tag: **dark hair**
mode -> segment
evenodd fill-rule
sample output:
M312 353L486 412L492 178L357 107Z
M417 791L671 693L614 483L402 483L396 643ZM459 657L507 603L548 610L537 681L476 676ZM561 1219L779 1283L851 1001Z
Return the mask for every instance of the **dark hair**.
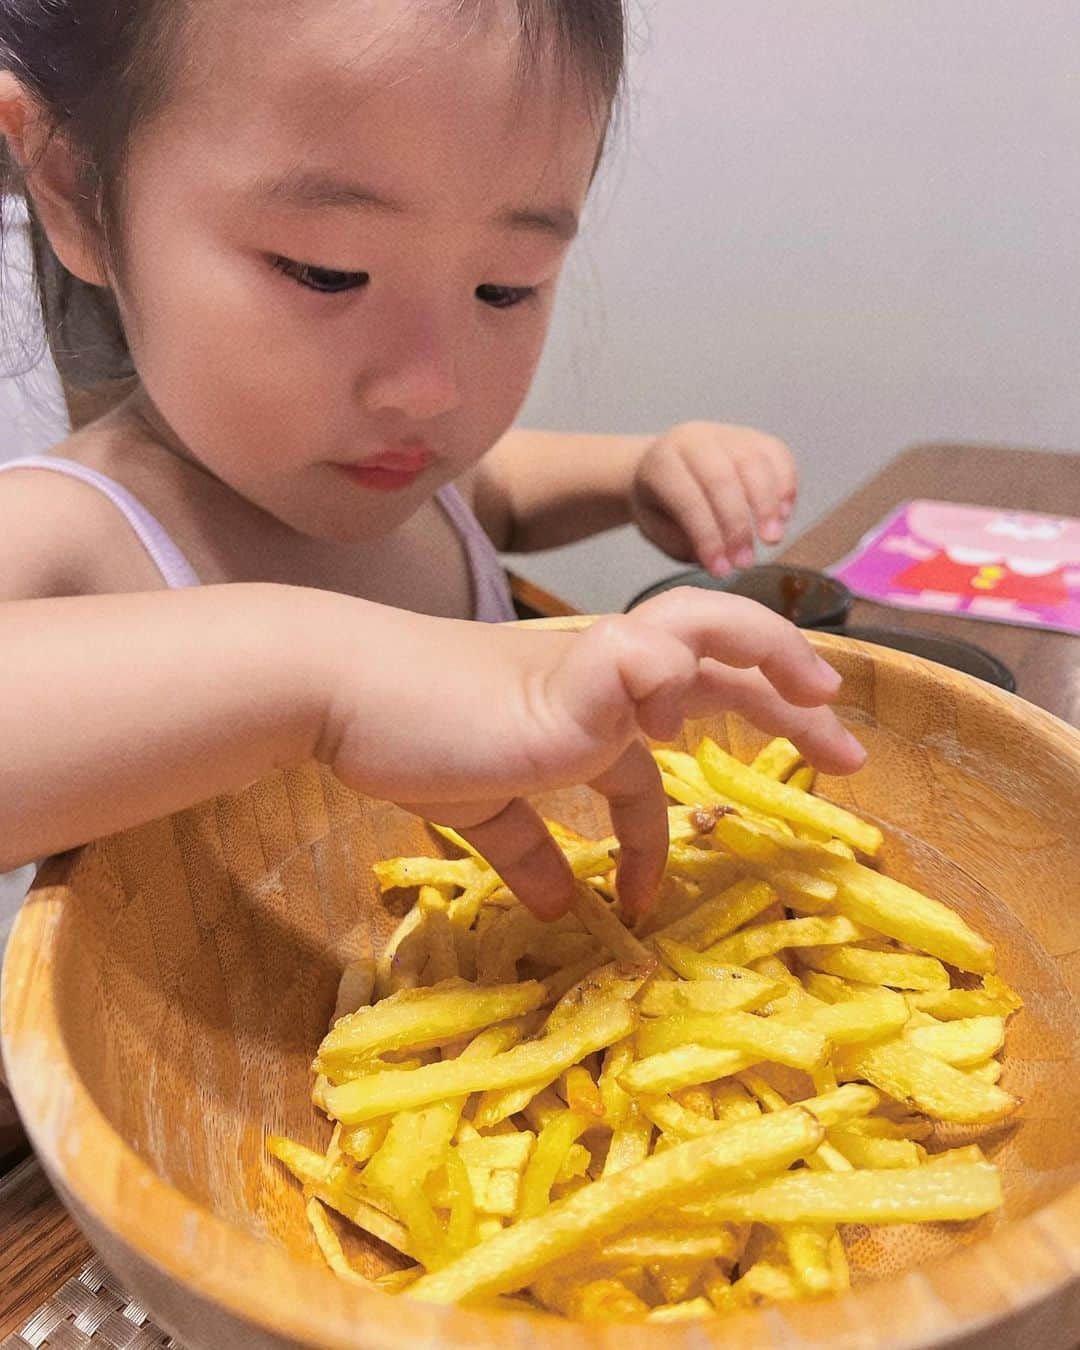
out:
M126 149L133 131L148 120L166 97L172 82L167 77L195 0L0 0L0 68L12 72L41 107L53 133L63 135L78 159L80 196L109 256L118 256L120 203L116 186L122 182ZM131 376L133 367L116 304L109 290L87 284L67 271L53 252L7 146L0 149L0 194L26 198L36 286L46 337L62 376L71 384L86 385ZM624 0L517 0L523 59L529 65L554 52L564 68L579 72L604 111L614 103L622 77L625 46ZM457 0L459 10L479 7L489 0Z

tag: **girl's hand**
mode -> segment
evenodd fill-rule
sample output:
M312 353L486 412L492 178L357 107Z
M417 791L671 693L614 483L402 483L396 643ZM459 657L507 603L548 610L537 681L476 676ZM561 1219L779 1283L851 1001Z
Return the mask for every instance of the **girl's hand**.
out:
M717 577L753 563L755 533L765 544L779 544L794 506L798 478L791 453L781 441L753 429L707 422L690 422L676 426L654 442L639 461L631 489L630 502L632 516L646 537L670 556L683 562L696 563Z
M841 682L796 628L774 613L744 598L686 588L659 595L626 615L603 618L581 634L430 620L385 610L387 630L376 638L361 617L354 633L345 608L337 625L339 664L331 679L335 692L318 752L346 782L458 829L482 852L523 902L544 919L560 916L569 905L574 885L567 863L527 797L537 792L586 782L606 798L620 849L617 881L626 911L641 912L653 901L665 864L668 844L666 799L644 736L670 740L688 718L734 709L770 734L788 736L816 766L844 774L859 768L865 753L827 706Z

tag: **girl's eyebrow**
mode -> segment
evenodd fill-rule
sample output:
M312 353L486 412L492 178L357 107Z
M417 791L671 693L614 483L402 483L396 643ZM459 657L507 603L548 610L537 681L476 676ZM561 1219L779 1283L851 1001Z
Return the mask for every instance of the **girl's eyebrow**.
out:
M408 208L401 203L388 199L361 183L345 180L325 171L299 167L278 178L260 180L254 186L253 193L270 205L316 210L337 208L360 209L389 214L406 214ZM495 225L507 230L545 234L568 243L577 235L579 223L577 214L569 207L553 206L542 208L512 208L500 212L493 218Z

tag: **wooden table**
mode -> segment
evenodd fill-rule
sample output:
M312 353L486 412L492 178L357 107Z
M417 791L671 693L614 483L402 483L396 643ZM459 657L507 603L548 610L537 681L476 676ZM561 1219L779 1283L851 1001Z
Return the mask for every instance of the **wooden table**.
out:
M903 501L912 498L938 499L991 507L1080 516L1080 455L977 446L928 445L907 450L781 554L783 561L822 569L844 557L866 532ZM1008 666L1017 680L1017 693L1073 725L1080 725L1080 637L924 611L903 610L859 600L848 617L849 625L901 626L960 639L985 648Z
M785 561L821 568L839 559L892 508L910 497L938 498L991 506L1080 515L1080 455L941 445L915 448L901 455L782 554ZM91 1250L64 1210L33 1159L27 1159L0 1181L0 1340L12 1332L91 1257ZM859 601L850 615L851 624L902 624L966 639L990 650L1013 670L1020 695L1073 723L1080 724L1080 638L941 615L899 611Z

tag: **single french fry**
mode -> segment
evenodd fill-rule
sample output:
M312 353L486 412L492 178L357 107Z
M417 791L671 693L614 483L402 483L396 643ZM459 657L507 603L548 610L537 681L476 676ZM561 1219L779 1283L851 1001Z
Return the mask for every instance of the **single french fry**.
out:
M794 867L764 866L758 865L758 873L764 872L769 880L796 908L816 912L831 905L834 901L838 890L836 883L816 875L812 872Z
M422 1049L432 1047L492 1024L515 1017L540 1007L546 995L542 983L532 981L479 989L464 982L449 982L429 988L403 990L340 1020L321 1042L317 1060L317 1070L328 1073L374 1057L387 1050Z
M762 1076L750 1070L744 1070L739 1073L739 1080L757 1099L763 1110L773 1112L785 1109L790 1103Z
M826 949L811 946L799 951L799 961L815 970L872 985L882 985L899 989L935 989L948 987L949 975L944 966L935 957L899 952L884 952L856 947L838 946Z
M696 757L705 776L717 791L766 814L778 816L792 824L809 826L841 839L866 854L877 854L882 844L881 831L840 807L757 773L728 754L707 737L699 743Z
M830 1130L828 1137L830 1143L842 1153L855 1168L912 1168L919 1166L920 1156L916 1144L908 1139L893 1139L867 1136L842 1126Z
M571 1183L587 1178L593 1165L593 1156L589 1148L580 1143L575 1143L570 1146L554 1180L554 1188L564 1187Z
M864 930L842 917L812 917L778 921L746 928L698 953L664 939L657 940L665 960L685 978L707 979L716 977L711 973L719 967L742 967L788 948L850 942L864 936Z
M604 1116L604 1104L596 1083L586 1068L579 1064L572 1066L563 1072L562 1081L567 1105L571 1110L583 1115L598 1118Z
M524 1083L501 1089L486 1090L481 1092L474 1114L474 1123L480 1129L490 1129L524 1111L535 1098L557 1080L561 1071L557 1070Z
M653 757L662 773L668 777L679 780L696 794L687 805L731 805L731 799L718 792L708 780L694 756L684 752L665 749L653 749Z
M500 1135L479 1136L473 1139L463 1140L456 1146L456 1150L465 1166L485 1168L489 1170L524 1170L536 1141L536 1136L530 1130L520 1130Z
M995 1059L990 1059L982 1063L969 1067L963 1071L982 1082L993 1084L998 1082L1002 1074L1004 1066L1001 1062Z
M834 1057L838 1077L850 1079L865 1079L900 1102L912 1103L928 1115L938 1119L964 1123L987 1123L1004 1118L1016 1108L1016 1100L996 1086L974 1078L895 1036L888 1041L838 1048Z
M450 923L447 900L436 887L422 886L419 893L418 905L423 915L423 925L428 953L427 963L424 969L426 982L431 985L459 978L459 967L452 928ZM511 980L517 972L510 972Z
M944 1150L935 1154L928 1155L923 1161L923 1167L963 1165L982 1163L988 1161L980 1148L976 1143Z
M706 1226L689 1229L673 1225L651 1225L624 1232L602 1241L596 1250L597 1257L604 1262L623 1262L631 1266L665 1264L676 1268L709 1260L733 1262L738 1258L739 1244L737 1234L731 1225Z
M458 1149L450 1148L447 1153L446 1168L450 1202L446 1233L446 1250L452 1260L476 1243L477 1216L475 1199L469 1174Z
M743 1012L733 1012L718 1015L688 1013L661 1020L644 1021L638 1029L636 1040L639 1054L645 1057L690 1044L738 1051L755 1056L756 1060L768 1060L808 1071L824 1061L828 1044L819 1033L794 1025L780 1024L774 1019Z
M649 1312L649 1306L620 1280L613 1277L587 1276L578 1280L544 1273L532 1284L531 1291L543 1305L572 1319L590 1322L619 1321L643 1317Z
M633 1062L619 1078L621 1085L633 1095L659 1095L732 1075L764 1057L731 1049L713 1049L696 1045L686 1045Z
M1005 1033L1004 1020L1001 1016L981 1016L953 1020L933 1025L912 1027L904 1033L906 1039L923 1051L934 1055L955 1067L962 1068L976 1066L989 1058L1004 1046Z
M798 1298L802 1290L795 1272L788 1266L778 1261L761 1259L754 1263L732 1286L733 1307L755 1307L763 1301L780 1302Z
M1005 1017L1022 1006L1022 1001L1003 981L992 975L984 977L983 988L936 990L912 993L907 996L912 1006L943 1020L949 1020L983 1016L996 1016Z
M638 1098L638 1108L645 1117L665 1133L681 1139L695 1138L716 1133L718 1129L725 1128L724 1124L688 1109L667 1095L643 1096Z
M618 1081L619 1075L628 1068L633 1058L633 1040L628 1038L605 1049L601 1071L597 1084L603 1106L605 1124L613 1129L617 1128L627 1116L631 1106L630 1096Z
M374 996L379 1001L390 993L394 984L395 968L401 964L399 954L404 947L406 954L411 944L414 954L410 966L418 966L423 955L416 944L423 916L415 905L403 918L383 948L376 961Z
M812 790L816 777L816 771L811 765L800 765L786 779L788 785L808 793Z
M628 1035L634 1028L637 1013L630 1005L613 1001L592 1003L557 1030L536 1041L514 1047L487 1059L444 1061L409 1071L386 1070L327 1090L326 1099L330 1115L346 1124L357 1124L386 1114L473 1091L514 1087L532 1083L550 1072L553 1078L586 1055Z
M820 1034L835 1045L844 1045L882 1038L901 1029L907 1023L906 1002L903 996L893 990L881 988L854 997L842 1003L825 1004L808 997L792 1008L777 1011L771 1019L781 1023L790 1022L802 1028Z
M720 1124L729 1125L742 1120L754 1118L760 1114L760 1106L749 1094L742 1084L734 1079L726 1079L713 1084L712 1090L714 1119Z
M629 968L645 970L651 969L655 963L654 954L630 932L613 911L610 905L589 888L579 883L575 888L571 908L582 924L612 955L618 963Z
M863 1084L850 1083L835 1089L794 1103L803 1109L810 1111L821 1124L829 1129L858 1121L867 1115L880 1104L880 1096L874 1089ZM746 1073L743 1078L754 1078L756 1091L761 1092L761 1079ZM781 1097L780 1106L787 1105Z
M585 1008L599 1002L631 1002L655 967L655 962L651 956L649 968L625 967L616 962L592 968L560 997L546 1019L545 1028L549 1033L559 1028ZM549 981L545 981L545 990L550 989Z
M802 762L802 754L790 740L781 737L772 739L756 756L749 766L754 772L779 781L787 780Z
M755 918L778 900L777 892L766 883L752 878L740 880L702 901L694 911L651 936L650 945L657 946L665 941L677 941L697 950L713 944Z
M676 802L691 806L701 804L703 800L703 795L701 790L685 780L671 773L661 770L661 780L665 793Z
M339 1146L342 1152L355 1163L362 1163L368 1161L383 1143L389 1127L389 1120L385 1118L354 1127L342 1127L339 1139Z
M372 867L382 891L426 885L435 886L450 886L465 889L479 881L489 868L472 857L451 860L434 857L400 857L377 862Z
M911 1140L920 1141L929 1137L933 1131L933 1124L924 1117L913 1116L903 1120L894 1120L879 1116L874 1116L848 1121L844 1128L850 1133L857 1133L869 1137L890 1140Z
M355 1270L347 1260L339 1238L332 1226L320 1201L313 1197L307 1203L305 1212L321 1253L329 1268L336 1274L348 1282L371 1288L372 1284Z
M398 1186L394 1198L395 1207L408 1232L411 1250L427 1270L440 1269L451 1257L445 1232L431 1202L419 1180Z
M696 1219L770 1223L850 1223L879 1224L972 1219L1001 1206L1003 1200L999 1172L989 1164L960 1165L831 1173L802 1170L786 1174L754 1188L720 1194L686 1208Z
M525 1220L540 1214L549 1205L551 1188L572 1146L590 1125L593 1118L568 1109L552 1117L542 1129L522 1180L519 1218Z
M606 1178L635 1167L648 1157L653 1128L651 1122L633 1108L614 1129L602 1171L602 1176Z
M375 979L375 961L368 957L350 962L344 969L340 978L334 1013L331 1022L331 1027L343 1017L370 1003L374 991Z
M829 1225L791 1224L781 1226L779 1230L781 1241L793 1271L803 1289L809 1294L825 1294L834 1288L835 1278L829 1252L829 1246L836 1229Z
M644 988L638 1000L641 1011L647 1016L665 1017L690 1012L714 1014L737 1011L755 1011L784 993L784 984L744 967L729 967L726 973L699 980L689 979L676 980L653 978Z

